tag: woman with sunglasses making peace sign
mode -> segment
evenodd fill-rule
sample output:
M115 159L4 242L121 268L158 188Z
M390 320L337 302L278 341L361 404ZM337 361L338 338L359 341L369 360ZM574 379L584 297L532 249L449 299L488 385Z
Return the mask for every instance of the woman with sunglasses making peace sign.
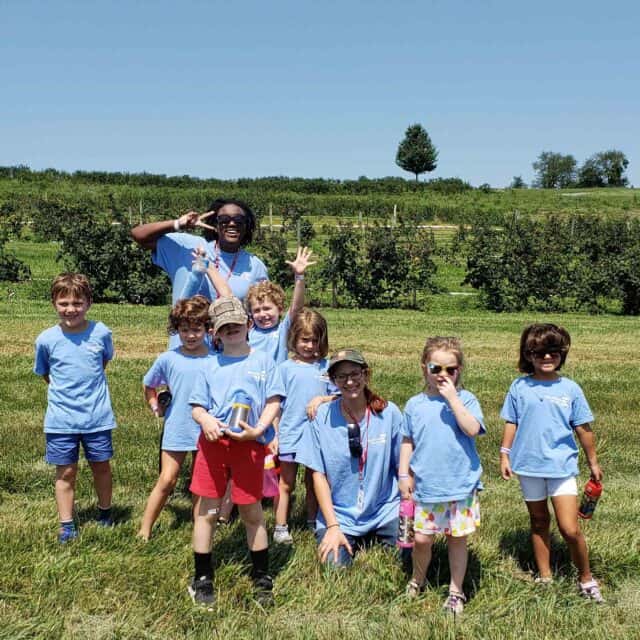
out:
M176 219L138 225L130 231L133 238L141 247L152 251L152 261L169 275L172 285L172 304L182 297L182 292L191 273L196 249L226 279L234 296L240 299L244 299L250 286L269 278L264 262L242 248L251 242L256 223L255 215L249 206L242 201L233 199L218 199L211 203L207 212L200 214L192 210ZM203 277L199 290L190 292L189 296L199 293L212 300L218 297L209 278ZM179 338L170 341L170 347L179 347ZM204 237L185 231L202 230Z
M363 356L355 349L344 349L334 354L329 362L328 373L331 380L343 395L333 401L319 406L316 415L305 431L295 460L313 470L313 481L319 508L316 530L319 556L322 562L340 566L349 565L356 550L372 542L378 542L390 546L395 544L398 528L399 494L396 480L401 438L402 415L396 405L381 398L369 389L370 370Z

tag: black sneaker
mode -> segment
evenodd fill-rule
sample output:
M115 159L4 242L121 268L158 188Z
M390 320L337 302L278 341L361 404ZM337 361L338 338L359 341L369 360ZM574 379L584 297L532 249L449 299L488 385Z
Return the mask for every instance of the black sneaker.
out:
M213 584L212 579L206 576L203 576L197 579L194 577L188 587L188 591L194 603L195 604L203 606L211 610L215 600Z
M267 574L264 574L253 578L253 582L255 589L255 598L257 603L263 607L269 607L274 604L273 589L273 581L271 576Z

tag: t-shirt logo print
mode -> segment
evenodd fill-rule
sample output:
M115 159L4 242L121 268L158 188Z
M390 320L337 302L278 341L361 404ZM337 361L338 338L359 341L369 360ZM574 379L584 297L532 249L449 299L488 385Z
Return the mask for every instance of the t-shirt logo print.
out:
M570 408L571 402L571 398L567 396L563 396L543 395L542 397L543 399L564 409Z

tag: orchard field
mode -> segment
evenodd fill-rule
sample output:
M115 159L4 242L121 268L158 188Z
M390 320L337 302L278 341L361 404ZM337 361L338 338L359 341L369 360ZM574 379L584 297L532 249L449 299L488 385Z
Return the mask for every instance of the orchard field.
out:
M45 295L50 277L61 269L53 262L56 246L22 240L11 248L31 266L34 280L26 285L3 286L0 313L2 320L0 352L0 638L345 638L576 639L628 639L637 637L640 626L640 493L637 391L640 386L637 318L614 315L494 314L477 309L474 296L431 295L426 311L325 309L332 348L351 346L362 349L374 368L373 387L400 406L420 389L419 353L427 334L454 334L463 338L467 360L464 384L480 398L489 431L479 442L486 490L482 496L482 526L471 541L470 565L465 586L470 598L463 617L457 624L439 611L449 582L445 547L438 544L429 576L430 586L416 602L402 597L407 579L394 555L377 550L359 555L351 571L326 573L317 565L313 536L303 529L302 496L298 491L293 513L295 546L291 552L271 546L271 559L275 580L275 608L263 612L251 598L243 531L238 522L219 532L215 540L217 606L212 614L194 608L185 591L191 568L189 499L179 489L161 517L153 538L145 545L134 537L144 504L157 474L158 427L142 401L141 378L155 356L165 348L166 308L96 303L89 314L112 327L117 355L107 370L118 426L115 433L114 502L117 527L100 531L92 522L95 507L87 466L82 464L77 494L77 513L81 530L80 540L63 548L57 544L52 469L43 462L42 418L46 403L45 384L32 373L34 336L56 321ZM526 509L515 481L506 483L499 479L497 454L501 435L500 406L515 371L519 333L526 323L536 320L553 320L567 327L574 341L565 372L582 385L594 411L599 454L605 474L605 492L592 521L584 524L595 576L601 581L607 605L595 606L578 598L573 567L556 530L553 543L556 583L544 589L534 584ZM439 277L449 278L453 290L458 275L445 269ZM633 190L619 196L638 209ZM581 458L581 484L588 476ZM271 509L266 509L269 527L274 524Z

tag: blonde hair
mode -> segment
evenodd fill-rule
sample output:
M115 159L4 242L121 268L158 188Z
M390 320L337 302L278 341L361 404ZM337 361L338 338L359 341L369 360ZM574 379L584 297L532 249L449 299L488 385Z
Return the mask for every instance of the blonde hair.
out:
M90 305L92 301L92 290L88 279L84 274L68 272L58 275L54 280L51 287L51 299L54 303L60 296L69 295L86 300Z
M278 285L270 281L262 281L250 287L246 296L245 302L247 310L250 312L253 304L257 303L261 303L267 300L273 302L281 312L285 306L285 294L282 288Z
M421 364L424 365L428 362L433 353L440 350L449 352L455 355L457 363L461 369L464 365L464 357L461 342L459 338L451 336L436 336L427 338L421 357ZM456 386L461 387L461 373L459 373L456 382Z
M328 337L328 330L325 318L318 312L304 307L293 319L287 337L287 346L289 351L295 351L295 345L300 335L304 333L311 333L318 342L318 358L325 358L329 352Z

